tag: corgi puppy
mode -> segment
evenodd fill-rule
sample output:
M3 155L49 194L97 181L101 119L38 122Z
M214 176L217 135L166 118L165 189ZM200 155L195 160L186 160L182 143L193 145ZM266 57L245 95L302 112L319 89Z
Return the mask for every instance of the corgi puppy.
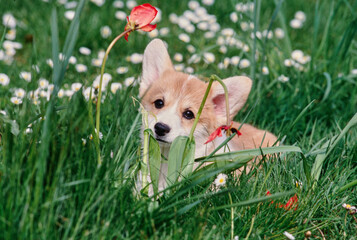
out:
M200 80L195 76L175 71L164 43L158 39L150 41L144 52L143 61L143 68L139 91L139 95L145 110L149 112L148 121L149 127L153 132L155 137L159 143L163 155L167 158L170 146L174 139L178 136L189 136L191 128L206 90L208 83ZM220 126L226 124L226 112L225 97L223 88L218 82L214 82L211 89L194 133L194 137L196 144L195 157L201 157L209 154L224 141L225 136L216 139L208 144L204 144L212 133ZM277 137L267 131L258 129L248 124L244 124L240 130L243 135L234 137L228 144L230 151L272 146L277 141ZM235 76L223 80L228 89L229 103L230 108L229 113L231 120L244 105L247 100L249 94L252 86L252 80L244 76ZM167 170L167 163L162 163L159 184L159 189L164 189ZM237 122L233 122L233 127L238 129L241 124Z

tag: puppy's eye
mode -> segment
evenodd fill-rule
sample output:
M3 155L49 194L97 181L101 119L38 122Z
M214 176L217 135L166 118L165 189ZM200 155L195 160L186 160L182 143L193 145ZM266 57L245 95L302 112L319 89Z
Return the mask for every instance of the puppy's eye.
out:
M194 118L195 117L193 112L189 110L187 110L183 112L183 117L187 119L188 120L190 120Z
M164 105L164 101L160 99L156 99L158 100L155 100L154 104L157 109L161 109Z

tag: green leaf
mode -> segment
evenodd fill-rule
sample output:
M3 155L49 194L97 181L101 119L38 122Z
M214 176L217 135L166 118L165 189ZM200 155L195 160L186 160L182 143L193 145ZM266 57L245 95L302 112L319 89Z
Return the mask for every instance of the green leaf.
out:
M210 158L206 160L206 157L203 157L195 159L195 161L203 161L203 160L210 162L226 161L231 160L235 161L251 159L254 157L262 155L272 154L286 152L298 152L302 153L301 149L299 147L293 146L278 146L276 147L271 147L255 149L251 149L232 152L229 152L215 155Z
M159 144L153 136L151 130L147 129L144 131L149 131L150 135L149 142L149 162L148 162L151 180L151 181L155 195L158 191L159 177L160 173L161 161L161 153Z
M168 158L168 173L166 181L168 187L175 183L178 179L181 174L187 175L192 172L193 164L194 161L195 145L194 141L190 141L189 137L185 136L178 136L171 145Z
M356 113L341 132L339 135L335 136L331 139L327 140L322 147L323 153L317 155L315 159L315 161L312 168L311 175L312 179L318 181L321 173L323 163L327 157L331 152L337 144L350 129L356 125L357 125L357 113Z

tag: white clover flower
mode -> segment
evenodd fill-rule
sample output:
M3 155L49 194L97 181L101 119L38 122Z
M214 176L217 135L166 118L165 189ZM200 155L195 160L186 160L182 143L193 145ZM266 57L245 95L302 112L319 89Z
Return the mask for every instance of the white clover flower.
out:
M185 66L183 65L185 64L178 64L174 65L175 70L178 71L183 71Z
M186 43L190 42L190 38L187 34L183 33L180 33L182 34L178 34L180 35L178 36L180 40Z
M3 86L7 86L9 84L10 80L10 79L6 74L2 73L0 73L0 84Z
M174 60L178 62L182 62L183 58L183 55L180 53L176 53L173 58Z
M238 19L238 16L236 12L233 12L230 14L230 18L233 23L237 23Z
M275 36L279 39L280 39L284 38L285 34L284 30L280 28L276 28L274 31Z
M29 72L20 72L20 77L26 81L29 82L31 81L31 73Z
M80 53L84 55L90 55L91 54L91 50L89 48L85 47L80 47L79 50Z
M108 26L104 26L100 28L100 31L102 38L106 39L111 36L112 32L111 28Z
M125 12L123 11L116 11L115 14L115 18L119 20L125 20L127 16Z
M206 52L203 54L204 60L206 63L213 63L215 60L215 56L214 54L209 52Z
M124 3L122 1L118 0L117 0L113 2L113 7L116 8L123 8L124 7Z
M10 100L13 104L18 105L22 103L22 99L17 97L11 97Z
M6 39L10 40L14 40L16 37L16 29L9 29L5 36Z
M295 62L291 59L285 59L284 61L284 65L287 67L291 67L294 63Z
M75 92L79 91L81 89L82 85L83 84L76 82L78 83L73 83L71 86L71 90Z
M250 65L250 61L247 59L242 59L239 64L239 67L243 69L244 68L248 68Z
M40 78L39 81L39 87L42 89L47 88L49 84L49 81L43 78Z
M187 48L188 52L193 53L196 51L195 47L192 45L188 45Z
M163 29L162 27L159 31L160 35L163 36L167 36L170 30L168 29L170 28L165 27Z
M265 65L262 69L263 76L264 75L268 75L269 74L269 70Z
M278 77L278 81L284 82L288 82L289 81L289 77L285 76L286 75L281 75Z
M134 0L130 0L126 2L126 6L130 9L131 9L138 5L136 1Z
M10 13L5 13L2 18L3 24L5 27L12 28L12 29L16 27L16 20L14 16Z
M65 18L69 20L73 20L75 16L75 11L71 10L69 10L64 13Z
M295 19L301 20L299 21L304 22L305 22L306 18L306 14L302 11L298 11L295 13L295 17L294 15Z
M215 0L202 0L202 3L205 5L210 6L214 4Z
M194 10L198 8L199 6L200 8L200 4L196 1L189 1L188 3L188 7L192 10Z
M87 72L87 66L83 64L76 64L75 67L77 72L81 73L82 72Z
M138 53L133 53L130 57L130 61L135 64L137 64L141 63L143 59L143 55Z
M220 173L215 180L214 183L216 187L224 187L226 184L227 175L225 174Z
M112 83L110 87L111 92L114 94L118 91L116 90L122 89L122 84L120 83Z
M129 77L124 80L124 85L128 87L128 86L136 84L135 83L135 78L133 77Z
M295 29L299 29L302 28L303 24L304 23L300 20L298 19L294 19L290 21L290 26Z
M155 38L159 35L159 31L156 29L153 30L147 33L150 38Z
M92 59L91 61L91 65L96 67L100 67L102 63L102 59Z

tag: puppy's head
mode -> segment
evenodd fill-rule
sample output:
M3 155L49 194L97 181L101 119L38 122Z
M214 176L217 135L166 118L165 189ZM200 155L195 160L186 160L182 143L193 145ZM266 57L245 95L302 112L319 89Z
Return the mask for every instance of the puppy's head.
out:
M178 136L188 136L198 111L205 92L207 87L206 83L191 75L175 71L165 46L161 40L155 38L145 49L143 61L143 69L139 92L142 99L142 104L149 113L149 127L155 134L157 140L162 142L171 143ZM201 115L194 134L197 145L205 142L209 136L216 128L225 123L226 119L225 97L223 88L216 81L213 85ZM236 114L243 106L249 94L251 87L251 80L246 77L232 77L224 80L229 92L230 117L233 118Z

